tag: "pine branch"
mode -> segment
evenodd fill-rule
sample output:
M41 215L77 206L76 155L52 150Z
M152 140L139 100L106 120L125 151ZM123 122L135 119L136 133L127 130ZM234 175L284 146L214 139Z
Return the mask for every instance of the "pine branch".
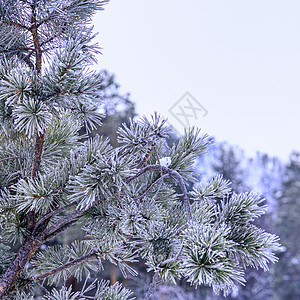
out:
M50 241L51 240L58 235L64 231L68 228L72 226L76 221L77 220L71 220L71 221L64 224L57 229L51 233L49 235L45 236L45 238L44 242Z
M28 66L31 70L34 70L34 65L30 59L31 54L26 55L22 53L18 53L18 55Z
M83 262L85 262L92 259L96 259L98 258L95 252L91 252L91 253L74 260L57 268L42 274L37 276L33 279L33 282L37 282L41 280L43 280L52 275L54 275L64 270L68 269L77 265Z
M25 266L32 256L42 244L43 240L42 236L34 236L30 235L26 240L19 250L15 258L11 263L3 275L0 281L0 299L2 299L8 292L14 282L19 275L23 270Z
M1 108L5 137L0 163L7 165L2 180L8 188L1 191L5 237L26 239L13 257L7 248L0 246L1 269L5 270L0 280L0 298L7 296L13 287L18 290L46 279L50 282L59 284L71 272L81 280L91 270L96 270L95 260L102 258L118 265L123 274L127 271L135 273L130 265L139 254L145 259L150 271L155 271L145 299L150 299L157 285L162 281L175 281L183 276L193 285L211 285L216 292L222 289L225 293L237 283L244 283L243 266L268 268L268 264L277 260L274 253L278 248L278 238L250 224L266 211L258 197L251 194L233 195L216 203L214 199L224 198L229 192L228 182L218 177L189 193L187 189L189 181L195 180L195 160L205 151L209 144L197 129L187 131L184 138L171 148L163 147L168 135L168 127L156 112L150 121L145 116L138 122L131 120L129 126L124 124L118 131L120 147L113 149L107 140L93 138L81 147L77 147L82 136L78 131L81 125L101 124L97 109L100 102L99 91L110 86L98 73L90 72L88 67L100 48L90 43L94 36L88 25L97 10L108 1L104 0L72 0L54 1L20 0L1 2L2 23L1 72ZM87 224L83 227L90 239L76 243L70 247L50 247L38 253L30 267L36 276L24 280L23 273L31 258L42 244L52 239L86 216ZM42 75L42 58L46 55L52 62ZM106 283L97 289L95 298L104 298L101 289L110 289ZM49 294L47 298L63 295L63 290ZM18 140L18 134L25 130L24 139ZM116 286L113 296L119 294L120 286ZM32 155L32 161L27 162L27 155ZM66 122L59 118L64 115ZM148 166L152 160L157 162ZM101 205L94 205L101 200ZM5 251L9 253L6 259Z
M31 21L32 25L30 29L30 30L32 34L33 40L36 56L36 65L35 63L37 75L38 74L39 76L41 72L42 62L42 53L39 41L36 20L36 5L32 3L32 12ZM38 132L36 136L35 148L34 153L33 162L31 172L31 177L33 178L37 178L40 170L42 155L45 139L45 133L42 133ZM35 213L33 212L29 214L28 215L28 229L32 229L34 225L35 221Z
M183 197L188 213L189 222L191 223L192 219L192 214L190 204L190 202L187 190L183 179L179 173L177 171L173 170L163 167L163 169L165 169L169 172L170 176L172 176L176 178L178 180L179 184L184 196Z
M76 203L74 202L59 208L50 212L45 215L37 222L33 231L34 234L38 229L40 225L44 223L44 222L48 220L53 216L60 213L69 208L75 205Z
M169 177L169 174L165 174L163 175L156 180L150 184L150 185L143 194L133 199L136 201L141 199L145 197L155 185L167 177Z
M150 171L162 170L164 173L168 173L170 176L175 178L178 182L183 194L183 198L187 209L189 221L190 223L192 220L192 215L188 193L183 179L181 175L176 171L160 165L149 165L142 169L136 174L132 176L127 177L124 181L127 183L129 183L136 179L140 176Z
M42 157L43 148L45 140L45 133L37 133L36 136L35 148L31 172L31 177L33 178L37 178L40 170L41 161ZM32 229L35 225L35 214L33 211L28 214L28 229Z
M145 155L141 162L139 163L137 167L138 169L142 167L144 167L142 166L146 163L150 156L154 148L154 145L152 145L148 150Z
M36 71L39 76L41 72L42 62L42 53L39 41L37 29L35 5L32 5L32 13L31 20L32 26L30 30L32 34L33 40L36 56ZM31 173L31 177L36 178L37 178L40 168L41 161L44 143L45 141L45 134L43 133L37 133L35 145L35 148L33 161Z
M42 20L37 24L37 28L44 24L50 20L51 20L51 19L56 12L57 14L57 11L53 11L53 13L48 15L48 17L47 17ZM72 5L67 5L69 6L66 6L60 9L60 12L64 12L68 9L72 7Z
M0 49L0 53L8 53L12 52L25 51L34 51L34 49L33 48L25 47L19 47L21 48L17 47L19 48L2 49Z
M13 180L14 180L20 175L22 175L22 172L20 171L16 171L18 172L15 172L9 175L9 177L7 179L6 183L6 187L8 187L10 182Z
M150 171L152 171L161 170L162 166L158 165L149 165L145 167L136 173L135 175L129 176L128 177L124 179L124 183L125 182L128 184L142 175Z
M70 268L75 266L83 262L85 262L94 259L98 259L98 258L97 254L93 251L93 252L67 263L57 268L44 273L36 276L29 280L19 287L19 289L24 289L24 288L37 283L40 281L45 279L51 276ZM13 292L12 290L9 292ZM1 295L0 293L0 297L1 299Z
M43 235L49 240L50 235L57 233L53 236L59 235L58 234L63 231L62 229L65 224L69 224L71 221L72 223L76 221L75 219L80 216L83 212L87 211L90 207L96 204L100 200L96 200L93 204L93 205L90 206L80 210L78 210L67 216L62 218L55 223L50 227L43 232ZM64 210L67 208L72 206L76 204L77 203L72 203L62 208L57 210L59 212ZM52 214L52 213L53 212L49 213ZM66 227L67 228L70 226Z
M31 23L32 25L29 30L31 31L33 39L34 46L36 54L36 71L38 75L41 73L42 61L42 53L39 40L37 28L36 13L36 9L35 5L32 5L32 10Z
M67 223L73 220L79 216L85 211L88 209L83 209L81 210L76 211L69 215L63 218L62 218L47 229L44 232L45 236L47 236L51 234L61 227L62 226Z
M21 24L16 22L4 20L2 20L1 23L7 24L9 25L16 26L23 29L30 30L29 28L24 25Z
M178 252L175 257L168 259L158 264L158 267L162 267L166 265L167 264L171 263L177 260L181 253L183 249L184 245L184 243L182 243L180 250Z

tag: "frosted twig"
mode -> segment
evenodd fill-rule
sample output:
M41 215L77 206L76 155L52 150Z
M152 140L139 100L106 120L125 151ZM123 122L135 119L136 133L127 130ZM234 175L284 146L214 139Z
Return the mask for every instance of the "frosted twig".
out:
M162 177L160 177L152 183L151 184L143 194L133 199L135 200L139 200L146 196L153 187L155 185L159 182L163 180L164 178L169 177L169 174L166 174L162 175Z
M181 247L179 251L176 255L175 257L168 259L162 262L158 265L158 267L162 267L169 263L176 261L181 253L183 249L184 243L183 244L182 242Z
M136 179L140 176L146 173L146 172L158 170L158 171L162 170L165 173L167 173L172 177L176 178L183 194L184 201L187 209L189 221L190 224L192 221L192 215L189 198L187 189L186 188L184 181L181 175L176 171L160 165L155 164L157 165L149 165L142 169L136 174L128 177L123 180L127 183L127 184Z

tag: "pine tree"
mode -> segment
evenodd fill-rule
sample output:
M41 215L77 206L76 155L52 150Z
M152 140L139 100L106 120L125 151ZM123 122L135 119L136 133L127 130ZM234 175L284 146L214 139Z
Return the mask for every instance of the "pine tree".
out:
M282 194L279 198L279 209L277 223L278 231L281 236L284 249L280 256L280 262L276 265L274 275L274 299L289 299L294 300L299 299L300 295L299 281L300 279L300 252L299 248L300 238L300 222L299 218L300 208L299 204L300 194L300 152L293 152L290 156L290 160L286 167L285 174L283 178L283 185Z
M253 221L266 212L259 194L252 193L234 194L228 199L229 183L219 175L206 184L200 184L191 192L187 192L187 183L194 180L194 161L209 148L209 141L195 129L189 130L175 146L167 147L168 128L158 114L154 114L151 119L143 118L135 122L131 121L117 130L119 146L113 149L108 140L98 136L83 142L78 130L84 126L89 131L101 123L99 111L102 75L88 70L89 65L94 62L99 49L93 41L94 35L90 26L92 16L108 2L99 0L1 0L0 5L0 120L1 124L0 169L1 198L0 205L0 274L0 298L17 299L30 299L31 288L37 285L54 286L50 292L45 292L44 299L132 299L132 293L117 282L111 286L105 281L94 281L89 284L89 278L102 268L102 261L106 260L119 267L124 276L135 274L134 263L138 258L145 261L149 272L154 272L153 281L144 299L150 299L151 293L160 281L175 281L181 277L194 286L203 285L211 286L215 292L223 291L226 295L237 283L244 283L243 269L247 266L268 269L268 264L276 261L275 252L279 245L277 236L270 234L255 226ZM66 246L58 245L50 246L49 242L74 224L81 224L85 237ZM70 275L85 282L82 290L74 292L62 285ZM222 199L215 203L214 198Z

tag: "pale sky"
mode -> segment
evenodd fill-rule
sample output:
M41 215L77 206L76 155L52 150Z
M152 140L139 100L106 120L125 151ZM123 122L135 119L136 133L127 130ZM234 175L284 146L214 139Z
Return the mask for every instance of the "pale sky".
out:
M190 124L202 128L202 132L214 136L220 141L227 141L244 149L248 155L254 155L257 150L286 159L293 148L300 151L300 17L300 0L225 0L150 0L111 0L104 11L97 14L94 21L95 31L100 32L97 38L104 54L99 59L99 68L105 68L114 73L124 92L130 92L132 101L137 102L137 113L148 115L156 111L167 117L177 130L181 131L184 125L177 121L184 116L175 118L169 111L186 92L190 93L207 112L205 116L203 112L198 111L197 119L190 120ZM176 107L185 105L181 101Z

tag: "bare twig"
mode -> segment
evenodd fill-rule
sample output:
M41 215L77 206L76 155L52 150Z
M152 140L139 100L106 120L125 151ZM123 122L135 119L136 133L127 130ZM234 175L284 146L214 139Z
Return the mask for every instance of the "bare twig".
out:
M192 221L192 214L190 204L190 202L187 190L184 182L182 177L181 176L177 171L163 167L163 169L166 169L169 174L177 179L180 187L183 193L183 197L188 213L189 222L191 223Z
M156 146L154 146L155 155L157 160L157 164L161 165L159 156L157 150ZM163 172L161 168L161 177L163 174Z
M84 212L91 208L92 207L100 201L102 199L98 198L100 199L97 199L89 206L83 209L74 211L73 213L62 218L55 223L50 227L43 232L44 235L47 236L51 234L65 224L70 222L77 218L79 216ZM70 207L77 203L72 203L67 206L64 207L64 209L69 206Z
M125 181L123 182L129 183L136 179L140 176L144 174L149 171L161 170L161 166L159 165L149 165L145 167L135 174L136 175L129 176L123 180Z
M152 199L155 200L162 187L164 183L164 181L161 181L161 183L155 194Z

